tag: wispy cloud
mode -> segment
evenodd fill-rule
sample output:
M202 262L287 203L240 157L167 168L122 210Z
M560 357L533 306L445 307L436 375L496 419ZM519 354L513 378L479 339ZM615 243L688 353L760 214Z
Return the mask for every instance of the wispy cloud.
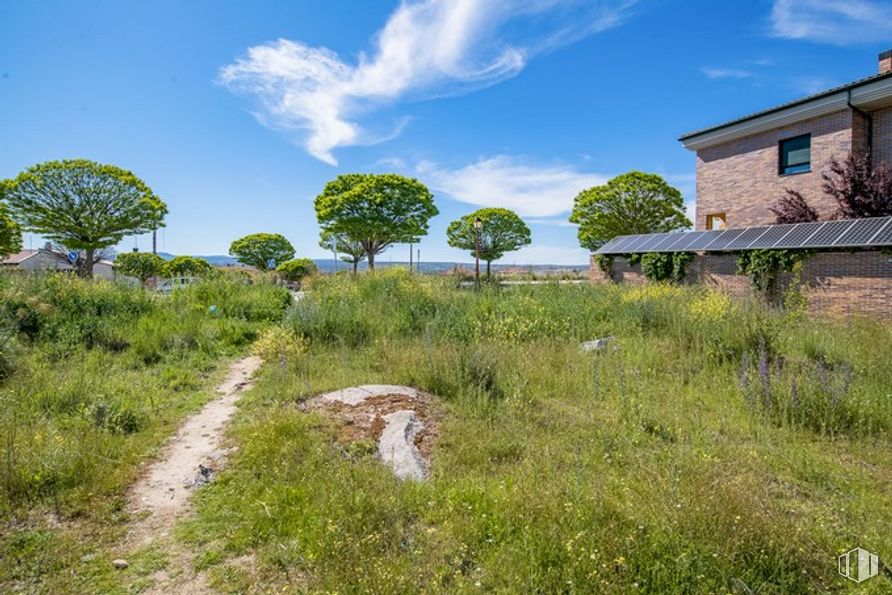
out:
M771 14L771 34L777 37L843 45L888 40L892 34L892 5L884 0L775 0Z
M742 79L754 76L753 72L741 69L725 68L705 67L701 67L700 70L705 76L711 79Z
M534 55L578 40L621 23L636 0L513 0L505 3L488 0L405 0L391 15L383 28L375 36L372 50L349 63L329 49L284 39L249 48L244 56L220 70L219 81L233 92L257 97L261 108L254 114L264 126L299 133L299 140L310 154L328 163L337 164L333 151L339 147L375 143L395 135L406 122L405 118L377 132L362 124L373 111L397 102L458 94L489 86L519 73Z
M433 189L447 195L456 200L477 206L510 208L520 215L543 218L552 217L571 212L574 199L579 192L594 185L605 183L610 176L594 173L582 172L565 165L545 165L528 163L507 154L480 160L458 169L446 169L429 162L421 162L416 169L420 178Z

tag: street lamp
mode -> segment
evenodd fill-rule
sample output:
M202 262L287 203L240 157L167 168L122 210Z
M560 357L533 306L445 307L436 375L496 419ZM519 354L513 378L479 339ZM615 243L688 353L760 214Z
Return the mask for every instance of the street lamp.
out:
M479 289L480 279L480 231L482 227L482 220L478 216L474 222L475 236L475 284Z

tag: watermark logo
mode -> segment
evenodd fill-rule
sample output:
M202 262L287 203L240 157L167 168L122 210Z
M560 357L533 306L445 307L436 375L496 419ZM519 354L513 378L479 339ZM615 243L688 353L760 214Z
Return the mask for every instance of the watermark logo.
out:
M838 557L838 570L839 574L857 583L859 583L877 575L879 571L879 561L877 555L858 547Z

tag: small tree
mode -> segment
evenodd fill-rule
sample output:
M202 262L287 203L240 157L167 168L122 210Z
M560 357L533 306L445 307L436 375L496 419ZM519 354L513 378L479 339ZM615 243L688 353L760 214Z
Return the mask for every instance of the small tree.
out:
M834 158L830 161L829 171L822 174L823 182L822 187L825 193L837 200L839 217L846 219L887 216L892 214L892 170L885 164L874 165L870 153L858 154L850 153L842 162Z
M5 257L6 255L20 251L22 247L22 233L20 227L11 217L3 201L6 184L0 181L0 258Z
M144 287L147 280L153 277L159 276L165 268L165 262L160 256L150 253L130 252L117 255L114 262L114 266L121 274L137 278Z
M308 258L298 258L283 262L276 268L276 272L286 281L300 283L303 278L316 272L317 268L314 262Z
M342 261L352 265L354 276L357 272L359 263L365 259L366 255L365 249L360 241L351 240L346 234L330 232L323 230L320 235L320 239L319 246L327 250L333 250L339 254Z
M144 182L130 172L114 166L79 159L48 162L31 167L7 183L6 195L13 217L20 222L25 230L38 233L71 249L85 251L79 274L91 278L96 251L116 244L126 235L148 232L162 226L167 207Z
M265 272L275 268L277 264L292 259L295 253L293 246L285 237L279 234L267 233L255 233L232 242L228 253L244 264L254 267L260 271Z
M341 233L362 245L368 260L369 269L374 269L375 256L394 243L414 243L427 233L430 218L438 214L432 195L425 185L415 179L411 179L395 174L344 174L326 184L323 192L314 200L317 218L323 230L330 233Z
M491 261L500 259L506 252L513 251L531 243L531 231L520 217L510 210L502 208L483 208L450 223L447 229L448 244L452 247L471 251L472 256L476 255L477 239L477 231L474 226L476 220L480 218L481 226L479 233L480 252L478 256L486 262L486 276L491 277Z
M804 198L801 193L790 189L785 189L786 195L778 201L774 207L770 207L771 212L775 214L777 224L783 224L813 222L818 220L819 216L816 210L811 207Z
M177 256L164 264L163 273L166 277L193 276L204 276L213 272L214 268L209 262L203 259L190 256Z
M583 191L576 197L570 221L579 225L578 236L581 246L594 251L614 237L620 235L667 232L691 227L691 223L685 215L684 202L680 191L670 185L659 175L632 171L609 180L605 185L597 186Z

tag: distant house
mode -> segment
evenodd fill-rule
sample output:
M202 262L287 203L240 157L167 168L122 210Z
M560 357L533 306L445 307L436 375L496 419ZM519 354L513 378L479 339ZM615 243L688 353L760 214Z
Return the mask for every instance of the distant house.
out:
M849 152L860 153L869 151L875 163L892 164L892 49L879 55L879 73L838 87L718 125L685 134L680 139L686 148L697 151L697 193L695 226L697 230L747 227L775 223L775 215L769 210L785 193L786 188L799 191L818 212L822 219L833 216L836 203L822 191L822 173L826 171L832 158L843 159Z
M0 270L32 272L47 271L71 271L75 269L65 257L52 249L48 242L43 248L25 250L12 254L0 260ZM131 282L132 278L121 275L117 275L112 262L107 260L101 260L94 265L93 271L94 275L105 279Z

